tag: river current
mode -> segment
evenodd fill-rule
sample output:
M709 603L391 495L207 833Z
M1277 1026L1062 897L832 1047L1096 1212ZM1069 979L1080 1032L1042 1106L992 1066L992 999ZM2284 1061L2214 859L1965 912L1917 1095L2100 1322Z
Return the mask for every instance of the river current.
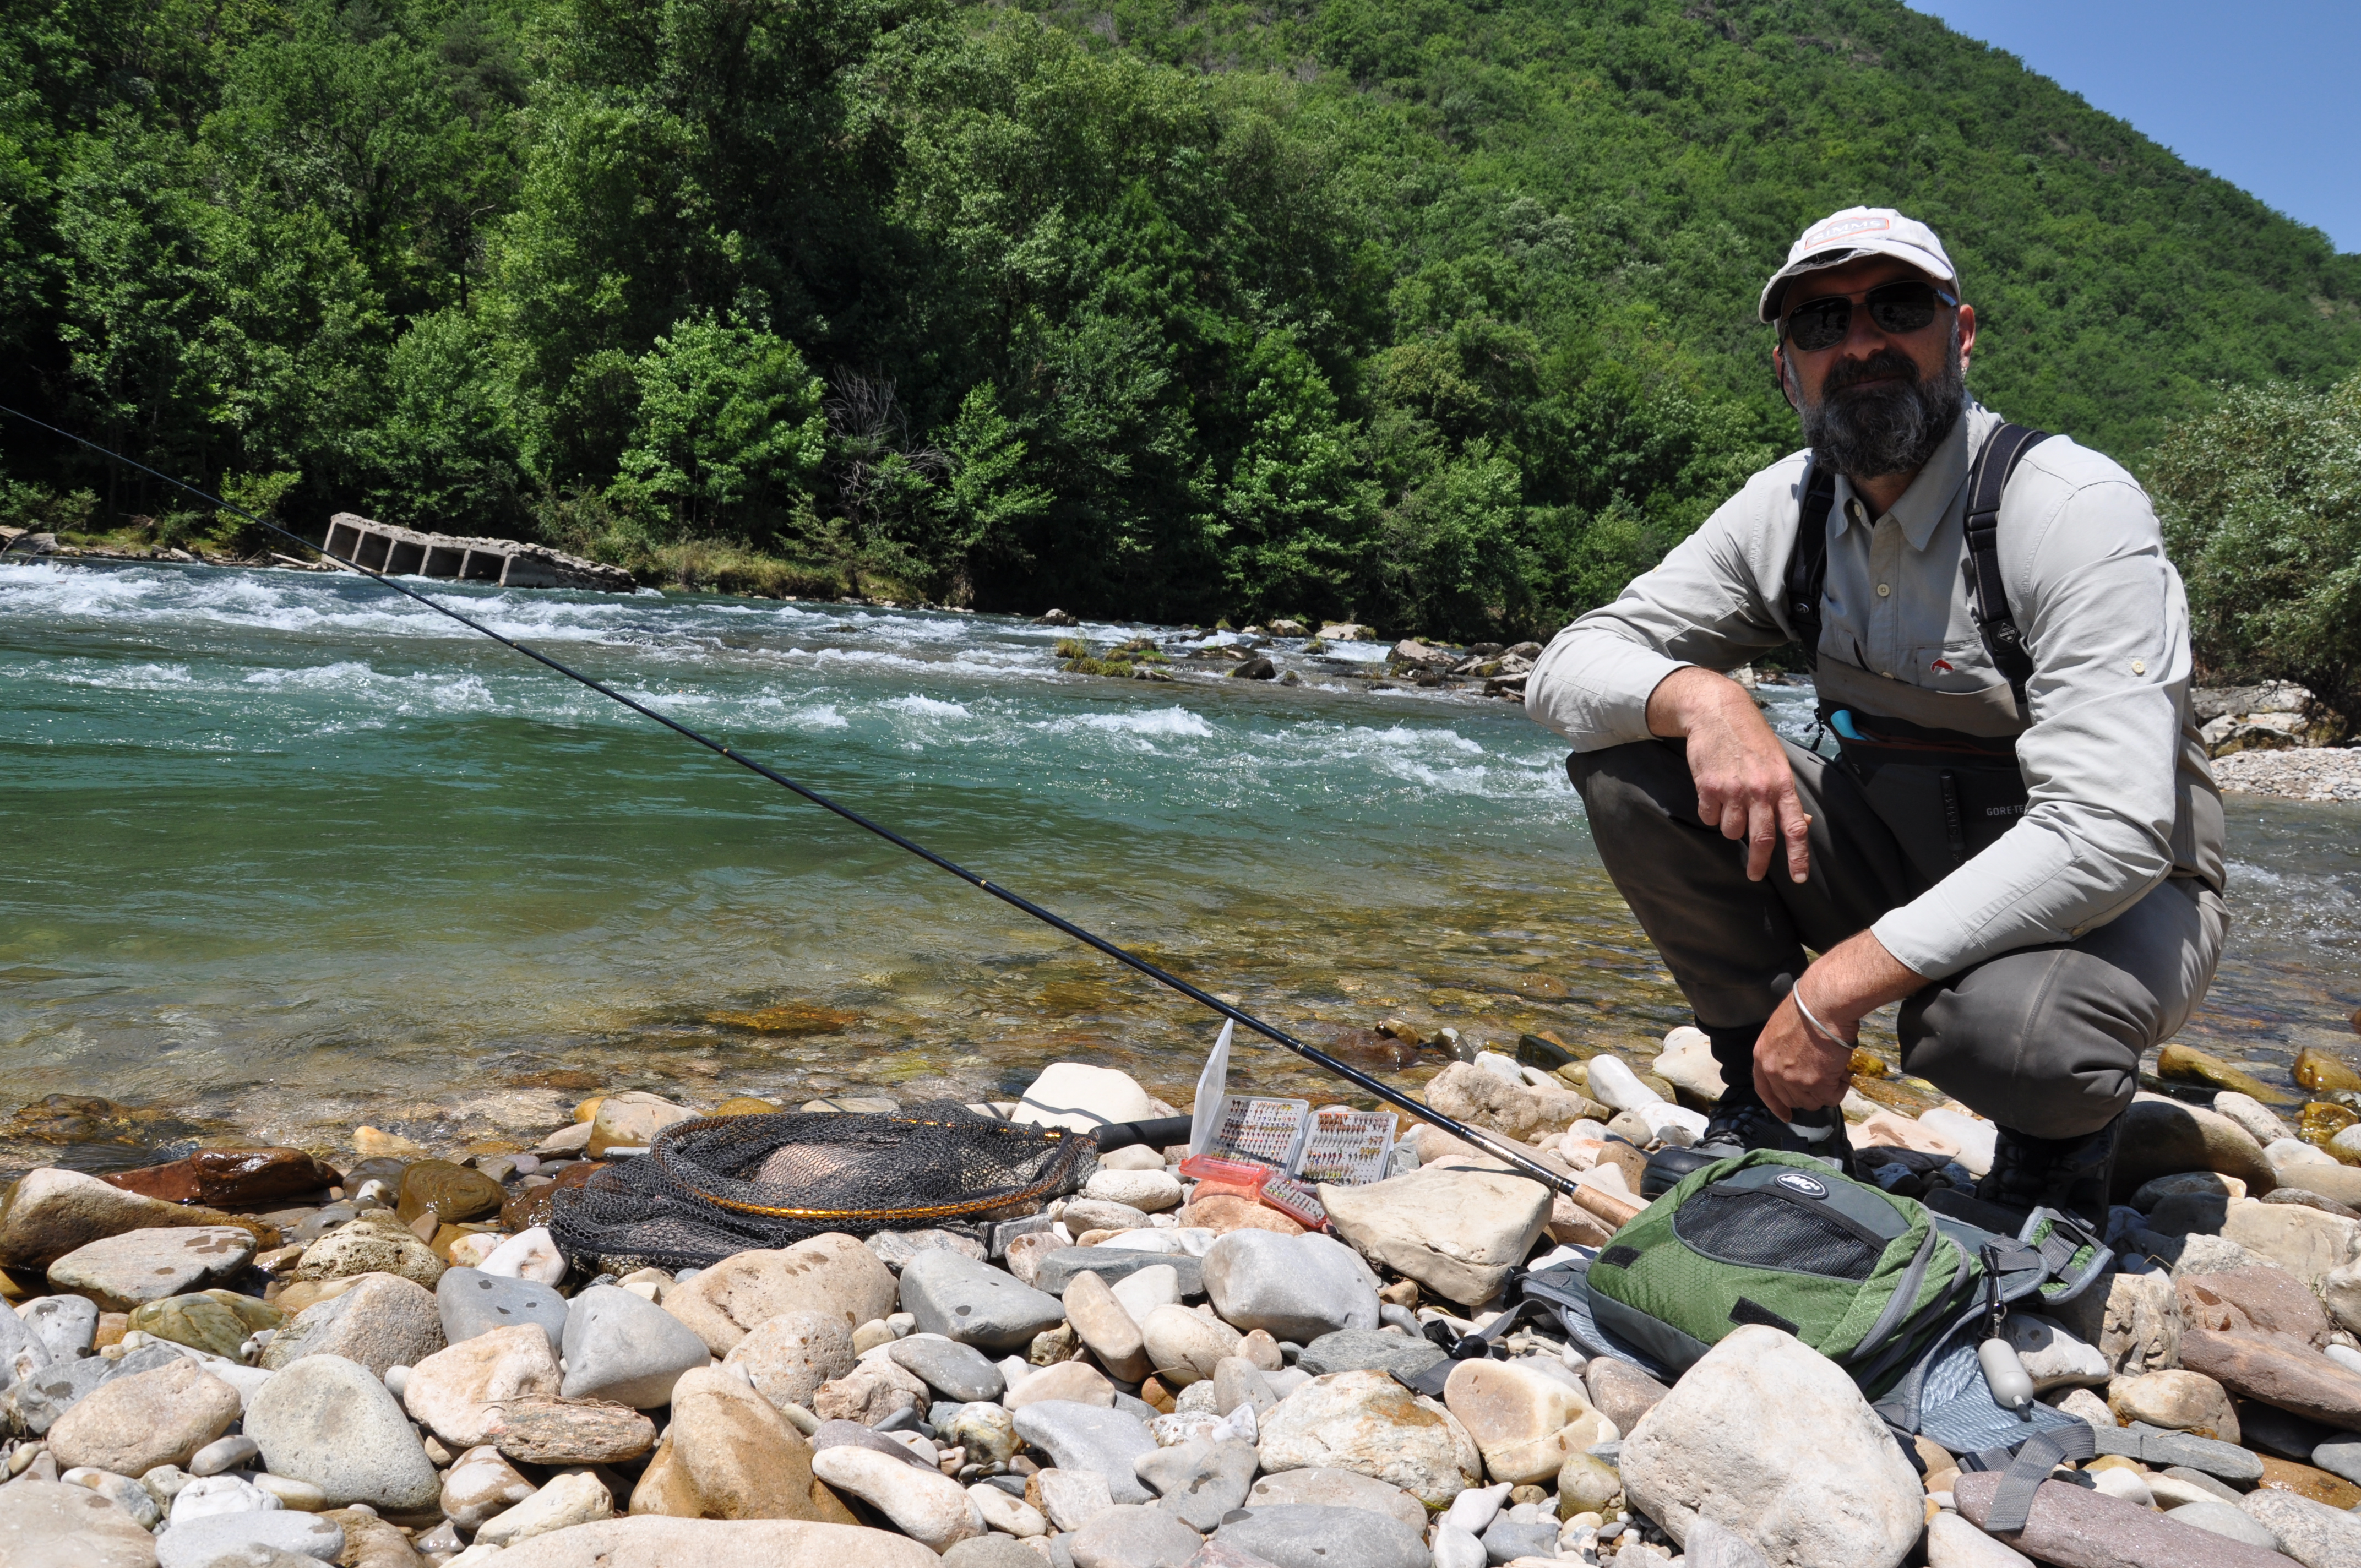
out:
M971 888L368 581L282 571L0 563L0 826L7 847L0 898L0 1111L62 1092L143 1109L74 1159L129 1164L180 1137L225 1135L342 1148L361 1121L434 1142L519 1130L589 1087L644 1087L708 1104L729 1094L1009 1097L1050 1059L1116 1064L1182 1106L1213 1032L1206 1014ZM1321 1040L1392 1015L1507 1047L1530 1029L1643 1054L1686 1010L1598 865L1558 741L1506 700L1371 685L1381 646L1271 650L1298 685L1224 678L1230 663L1180 658L1170 684L1061 674L1052 629L1004 618L684 595L514 592L434 584L431 591L1222 994ZM2361 999L2361 809L2230 798L2235 934L2213 995L2182 1036L2279 1081L2295 1047L2358 1045L2342 1020ZM1241 1036L1232 1082L1330 1102L1341 1086ZM1809 722L1808 692L1766 687L1775 720L1795 734ZM1096 644L1178 631L1110 623L1081 629ZM0 1167L58 1157L0 1138ZM1414 1085L1442 1058L1381 1066Z

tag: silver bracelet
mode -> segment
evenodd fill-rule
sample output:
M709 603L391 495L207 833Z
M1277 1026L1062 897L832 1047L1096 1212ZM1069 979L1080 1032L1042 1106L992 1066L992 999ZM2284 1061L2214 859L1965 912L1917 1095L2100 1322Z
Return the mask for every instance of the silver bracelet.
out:
M1791 987L1790 996L1802 1017L1811 1027L1824 1037L1839 1044L1846 1043L1841 1036L1828 1027L1814 1014L1803 999L1799 982Z

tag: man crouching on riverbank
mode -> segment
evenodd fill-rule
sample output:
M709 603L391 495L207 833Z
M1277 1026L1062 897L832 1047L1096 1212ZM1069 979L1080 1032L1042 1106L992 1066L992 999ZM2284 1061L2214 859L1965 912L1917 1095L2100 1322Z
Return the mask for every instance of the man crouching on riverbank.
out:
M2116 1128L2135 1092L2141 1053L2173 1035L2204 994L2224 945L2223 812L2188 706L2191 652L2184 596L2145 492L2120 466L2071 442L2006 425L1964 390L1976 320L1935 232L1891 210L1851 208L1807 229L1762 294L1760 317L1778 329L1772 361L1809 447L1763 470L1654 569L1558 635L1528 680L1527 710L1576 748L1568 763L1605 865L1709 1034L1729 1091L1697 1148L1658 1157L1652 1190L1711 1158L1761 1146L1828 1151L1861 1018L1896 1001L1904 1065L1998 1124L1997 1155L1976 1196L2020 1212L2038 1202L2104 1220ZM1811 662L1829 757L1778 737L1726 671L1794 641Z

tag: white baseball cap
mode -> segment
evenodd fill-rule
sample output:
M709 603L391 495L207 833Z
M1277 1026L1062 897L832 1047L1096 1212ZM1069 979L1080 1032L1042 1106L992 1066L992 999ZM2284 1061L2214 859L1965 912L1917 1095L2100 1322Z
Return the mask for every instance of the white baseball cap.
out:
M1933 229L1892 209L1852 206L1836 213L1806 229L1791 247L1785 263L1764 286L1758 309L1761 321L1776 322L1786 285L1798 276L1871 256L1888 256L1905 262L1935 280L1957 288L1959 275Z

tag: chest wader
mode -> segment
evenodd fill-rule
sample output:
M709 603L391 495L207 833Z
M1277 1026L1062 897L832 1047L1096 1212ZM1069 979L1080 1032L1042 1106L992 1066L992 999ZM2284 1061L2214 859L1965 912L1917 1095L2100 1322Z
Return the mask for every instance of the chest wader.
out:
M1827 521L1834 501L1834 476L1816 466L1807 487L1785 583L1788 614L1818 692L1817 716L1839 743L1840 758L1918 873L1931 886L1997 840L2026 810L2028 795L2015 751L2015 739L2026 729L2026 687L2034 667L2007 601L1995 541L2001 498L2019 460L2048 433L2004 423L1984 444L1971 467L1962 564L1974 620L1991 659L2008 686L1972 693L1936 693L1818 655L1827 563Z

